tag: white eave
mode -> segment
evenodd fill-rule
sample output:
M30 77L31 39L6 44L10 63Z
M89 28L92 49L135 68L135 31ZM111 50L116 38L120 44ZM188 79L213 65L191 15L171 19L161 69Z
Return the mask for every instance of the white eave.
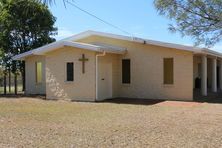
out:
M214 51L209 49L183 45L158 41L151 40L134 37L119 35L108 33L93 31L86 31L81 33L62 40L44 46L24 53L13 57L14 60L19 60L23 59L28 56L33 55L40 55L45 54L45 53L56 49L61 47L68 46L73 47L100 52L106 51L106 52L119 54L123 54L126 52L126 48L124 48L112 45L98 44L92 44L81 43L77 41L91 36L98 36L116 39L119 40L123 40L133 42L158 46L175 49L187 51L191 52L195 54L203 54L215 56L222 58L222 53Z
M110 38L121 40L129 41L134 42L145 44L153 45L158 46L175 49L187 51L193 52L195 54L206 54L219 57L222 58L222 53L218 52L215 51L210 49L204 48L202 48L191 46L177 44L164 42L160 41L151 40L135 37L126 36L113 34L111 33L106 33L102 32L94 31L89 30L76 35L70 37L65 39L66 40L72 41L76 41L95 35L93 36L98 36Z
M203 54L206 54L218 57L222 58L222 53L212 50L205 48L203 48L202 51Z
M110 53L120 54L124 54L126 50L127 49L117 48L116 46L114 50L110 49L107 49L109 48L105 46L101 46L90 44L76 42L70 41L62 40L60 41L54 42L49 44L35 49L21 54L17 55L13 57L13 60L22 60L26 57L33 55L42 55L46 54L46 53L65 46L78 48L83 49L84 49L97 52L102 52L104 51Z
M126 48L113 45L102 43L92 43L92 45L98 46L104 51L108 52L109 53L120 54L124 54L125 53L127 49Z

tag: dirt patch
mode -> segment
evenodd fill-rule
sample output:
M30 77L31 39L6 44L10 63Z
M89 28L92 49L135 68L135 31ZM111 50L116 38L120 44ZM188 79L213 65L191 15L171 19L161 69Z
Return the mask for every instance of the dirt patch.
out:
M172 106L179 107L193 107L201 105L203 103L195 102L190 102L176 101L163 101L165 102L161 102L156 105L163 106L169 106L174 107Z
M0 147L59 147L63 148L78 147L188 147L222 147L222 108L222 104L185 102L167 101L157 104L153 103L146 105L142 105L134 103L129 104L112 102L96 103L67 102L65 101L48 101L29 98L12 99L0 98Z

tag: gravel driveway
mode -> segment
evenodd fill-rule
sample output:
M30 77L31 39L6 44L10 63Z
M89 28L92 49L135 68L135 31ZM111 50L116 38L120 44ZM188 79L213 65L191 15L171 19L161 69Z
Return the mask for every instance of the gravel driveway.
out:
M37 99L28 98L12 99L0 98L0 147L68 147L130 147L204 147L222 147L222 104L212 103L201 103L164 101L162 102L156 101L149 103L112 102L94 103L67 102L63 101L48 101Z

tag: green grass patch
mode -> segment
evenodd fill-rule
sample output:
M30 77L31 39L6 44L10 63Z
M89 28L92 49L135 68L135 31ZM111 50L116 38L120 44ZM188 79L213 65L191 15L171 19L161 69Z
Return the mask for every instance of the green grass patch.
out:
M15 87L13 86L11 86L11 91L10 93L9 88L7 85L6 90L7 94L14 94L15 91ZM18 93L24 92L22 90L22 85L18 85L17 88ZM0 88L0 94L4 94L4 88L2 85Z

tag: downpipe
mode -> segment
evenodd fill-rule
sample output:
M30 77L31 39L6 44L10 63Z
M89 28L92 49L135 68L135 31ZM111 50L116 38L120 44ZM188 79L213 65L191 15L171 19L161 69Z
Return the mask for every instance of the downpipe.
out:
M96 95L95 102L98 101L98 58L101 57L105 56L106 54L106 53L104 50L102 54L97 54L96 57Z

